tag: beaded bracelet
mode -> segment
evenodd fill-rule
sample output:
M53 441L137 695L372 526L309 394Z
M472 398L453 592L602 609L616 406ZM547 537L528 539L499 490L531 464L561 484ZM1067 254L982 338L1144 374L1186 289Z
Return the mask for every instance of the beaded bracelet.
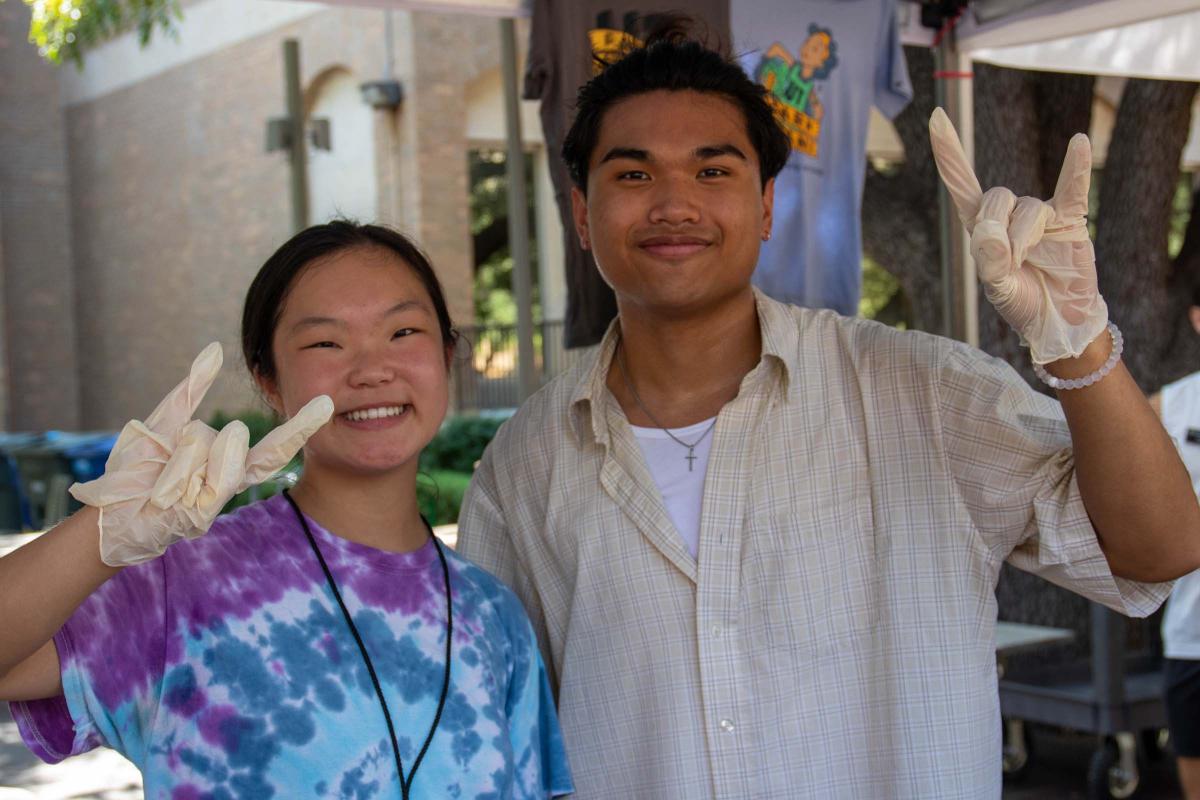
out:
M1112 340L1112 350L1107 360L1098 370L1081 378L1065 379L1059 378L1049 374L1042 365L1034 364L1033 369L1038 378L1051 387L1057 390L1069 390L1085 388L1097 382L1109 374L1115 367L1123 351L1123 336L1115 323L1108 321L1107 330Z

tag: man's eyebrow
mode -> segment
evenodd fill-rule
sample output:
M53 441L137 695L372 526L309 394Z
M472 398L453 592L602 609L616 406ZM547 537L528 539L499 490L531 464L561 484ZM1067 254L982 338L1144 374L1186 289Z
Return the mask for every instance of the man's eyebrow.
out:
M726 143L724 144L703 146L698 148L694 151L694 156L699 160L704 160L724 156L732 156L740 159L744 161L748 161L747 156L739 148L732 144Z
M330 325L340 328L349 327L344 320L330 317L310 316L301 319L292 325L290 331L294 333L311 328L326 325ZM400 302L383 313L382 317L387 317L411 309L430 311L428 304L419 300L413 299Z
M652 160L649 154L646 150L626 147L614 147L608 151L601 159L599 163L603 164L609 161L619 159L626 159L647 162Z

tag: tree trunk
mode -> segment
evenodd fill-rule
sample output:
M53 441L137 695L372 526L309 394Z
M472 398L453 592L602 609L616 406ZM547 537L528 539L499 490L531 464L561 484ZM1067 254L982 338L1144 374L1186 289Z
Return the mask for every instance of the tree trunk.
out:
M868 164L864 193L863 222L864 254L897 278L909 303L914 326L921 330L939 332L942 326L941 287L938 264L939 244L936 166L933 161L927 126L934 102L933 57L929 48L905 47L914 91L914 99L896 118L893 123L905 149L905 162L883 172Z
M1152 391L1162 384L1168 347L1188 341L1175 335L1186 318L1187 294L1172 290L1173 265L1168 256L1168 235L1175 191L1178 184L1180 158L1189 130L1196 83L1133 79L1125 87L1101 180L1096 243L1100 288L1109 305L1111 317L1121 326L1126 339L1125 363L1143 390Z
M1163 385L1200 369L1200 337L1192 327L1187 316L1187 308L1191 305L1200 305L1197 301L1200 293L1200 204L1200 183L1191 193L1191 214L1188 221L1182 246L1172 265L1171 273L1168 283L1171 321L1156 379L1151 384L1156 392Z
M1167 235L1181 152L1187 135L1195 84L1133 80L1128 83L1112 137L1100 190L1097 244L1100 287L1127 338L1127 362L1144 389L1200 368L1200 337L1190 330L1185 313L1193 287L1200 285L1200 213L1193 216L1182 250L1172 265L1167 253ZM932 56L927 49L905 48L914 87L914 101L894 120L906 153L906 163L886 173L869 166L864 199L864 252L898 279L911 302L916 328L940 331L941 313L937 218L937 176L928 141L927 121L933 107ZM976 169L983 187L1006 186L1019 195L1051 197L1070 135L1089 129L1094 78L975 65ZM1088 601L1006 566L996 593L1002 619L1074 629L1080 634L1070 646L1030 657L1039 664L1088 656ZM980 294L980 346L1014 365L1035 386L1028 353ZM1157 617L1129 623L1128 647L1132 650L1153 646L1157 638Z

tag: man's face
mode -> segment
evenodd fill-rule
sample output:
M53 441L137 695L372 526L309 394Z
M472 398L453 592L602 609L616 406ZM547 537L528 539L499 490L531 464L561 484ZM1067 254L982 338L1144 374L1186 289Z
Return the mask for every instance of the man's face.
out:
M591 249L603 278L613 289L623 311L637 307L665 316L685 315L712 308L724 301L748 292L762 237L770 229L773 181L762 187L757 154L751 145L741 109L719 95L688 91L656 91L624 99L605 112L590 162L586 196L576 188L572 192L575 225L585 249Z
M820 68L829 57L829 44L826 36L819 34L813 34L805 41L800 50L799 59L802 65L810 72Z

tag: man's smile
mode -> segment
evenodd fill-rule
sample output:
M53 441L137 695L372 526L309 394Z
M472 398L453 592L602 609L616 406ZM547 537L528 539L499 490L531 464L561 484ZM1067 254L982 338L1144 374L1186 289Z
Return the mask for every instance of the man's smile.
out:
M695 254L709 247L712 243L708 238L692 235L671 235L667 234L648 237L638 242L638 247L656 257L668 259L681 259Z

